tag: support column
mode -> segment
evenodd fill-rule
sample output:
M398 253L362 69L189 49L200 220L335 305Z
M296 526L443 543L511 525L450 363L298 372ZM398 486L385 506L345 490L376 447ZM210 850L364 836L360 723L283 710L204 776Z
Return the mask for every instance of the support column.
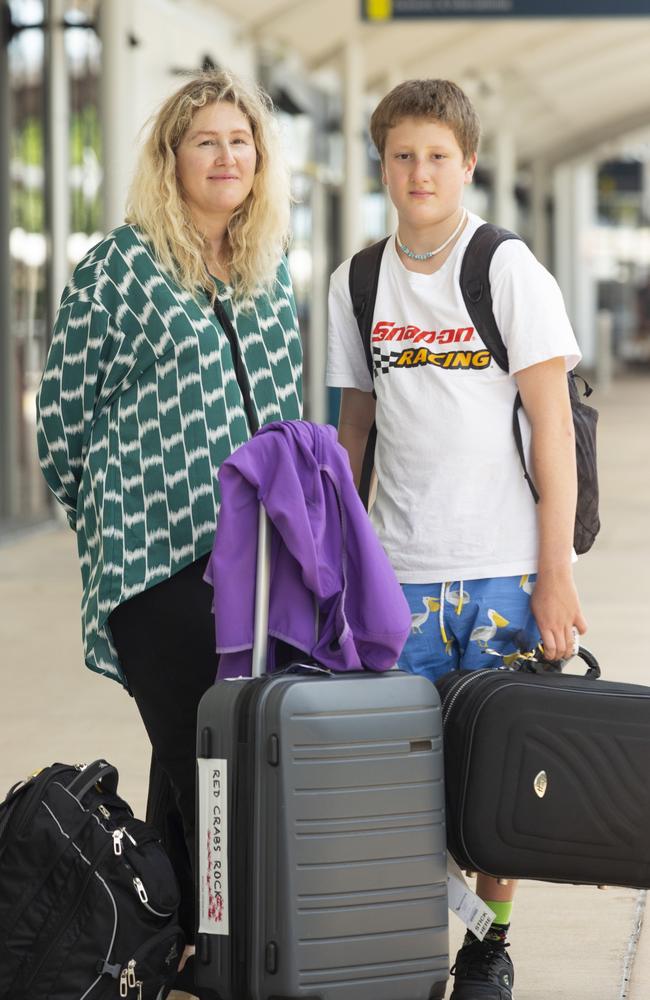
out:
M556 169L554 177L555 219L554 233L555 263L555 274L564 296L566 307L583 354L583 364L588 368L595 368L597 364L596 307L596 284L589 240L596 218L596 172L594 163L590 161L581 161L562 165Z
M575 300L574 273L572 262L575 250L574 241L571 167L567 163L556 167L553 176L554 217L553 242L554 274L562 292L569 317L575 324L574 298Z
M99 22L102 45L101 97L100 103L103 132L104 206L104 230L108 231L124 221L125 203L131 176L136 133L130 112L133 104L132 83L132 60L129 39L131 23L131 4L126 0L102 0L99 12Z
M547 209L547 202L549 191L549 175L547 163L537 159L532 166L532 250L539 261L548 268L550 263L549 227Z
M11 331L10 285L11 273L9 254L10 208L10 189L9 156L0 156L0 286L3 290L0 300L0 518L8 518L16 512L16 480L15 475L17 467L16 429L16 400L14 370L14 358ZM8 48L8 33L9 19L6 1L0 4L0 140L6 149L9 145L10 119Z
M650 160L645 159L643 163L642 168L642 210L644 218L644 224L647 224L650 220Z
M391 65L386 75L385 82L385 93L387 94L399 84L404 81L404 73L399 65ZM397 228L398 220L397 211L391 201L385 188L386 220L386 233L393 233Z
M347 42L343 50L343 102L344 170L342 197L342 246L344 259L350 256L364 245L362 203L365 189L366 159L362 133L363 96L364 89L363 78L363 55L360 43L353 39Z
M574 304L575 330L583 355L583 364L590 369L599 367L597 332L597 293L591 245L591 236L596 221L597 199L596 169L593 162L587 160L575 164L573 171L574 233L573 245L574 249L573 262L575 273L574 281L575 295ZM612 350L607 342L603 342L602 350Z
M505 228L516 231L517 225L517 215L514 191L516 175L516 148L513 134L509 130L497 128L494 137L494 179L493 183L494 197L494 220L496 224Z
M61 294L69 276L67 247L70 225L69 152L70 118L69 93L65 43L64 17L67 5L66 0L49 0L49 30L47 34L47 44L46 141L46 178L47 230L49 238L48 271L48 314L46 318L47 329L51 331L54 316L58 307Z

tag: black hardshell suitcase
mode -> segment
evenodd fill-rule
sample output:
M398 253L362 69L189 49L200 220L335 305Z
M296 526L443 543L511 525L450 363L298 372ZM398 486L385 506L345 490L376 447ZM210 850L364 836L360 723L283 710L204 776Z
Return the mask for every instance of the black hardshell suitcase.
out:
M218 682L203 696L198 713L197 851L199 875L196 983L215 990L223 1000L317 997L327 1000L421 1000L443 997L448 976L447 879L440 709L436 688L423 678L399 673L307 676L289 671L276 675ZM266 660L255 644L254 675ZM258 581L258 606L268 601ZM256 615L256 639L266 624Z
M591 656L582 650L591 665L586 677L547 671L536 673L499 669L451 672L437 683L442 705L444 736L447 835L449 851L461 867L497 876L585 884L650 888L650 687L599 681L599 668Z

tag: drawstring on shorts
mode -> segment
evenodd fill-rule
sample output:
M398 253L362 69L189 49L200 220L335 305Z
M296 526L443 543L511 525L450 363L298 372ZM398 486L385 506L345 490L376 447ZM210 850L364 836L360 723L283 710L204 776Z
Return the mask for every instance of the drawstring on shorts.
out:
M439 624L441 637L445 645L448 646L450 641L447 635L444 623L444 612L447 593L447 589L450 584L444 581L441 585L439 616ZM464 603L464 585L463 580L459 580L459 599L455 611L456 615L460 616Z

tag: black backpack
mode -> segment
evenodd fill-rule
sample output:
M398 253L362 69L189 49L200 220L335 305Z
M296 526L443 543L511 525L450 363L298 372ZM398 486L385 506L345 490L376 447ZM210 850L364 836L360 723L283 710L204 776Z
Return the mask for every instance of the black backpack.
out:
M509 231L490 224L483 224L474 233L466 248L461 268L460 283L465 304L477 332L497 363L505 372L509 371L507 351L494 317L489 279L489 269L494 252L503 241L521 238ZM579 377L583 383L585 397L590 397L592 390L584 379L570 371L567 378L575 433L578 489L574 536L574 548L579 555L590 549L600 528L598 505L598 488L596 454L597 410L581 401L576 382ZM382 256L388 237L360 251L351 258L349 276L350 295L369 370L374 382L374 368L371 344L371 331ZM367 508L374 460L376 429L374 423L368 438L359 490L362 499ZM527 470L518 416L522 403L518 392L514 404L512 426L516 445L525 478L536 503L540 498Z
M55 763L11 789L0 809L0 1000L109 1000L157 1000L174 977L185 940L176 919L179 896L177 881L157 833L134 817L127 803L116 794L118 777L115 768L101 760L84 767Z

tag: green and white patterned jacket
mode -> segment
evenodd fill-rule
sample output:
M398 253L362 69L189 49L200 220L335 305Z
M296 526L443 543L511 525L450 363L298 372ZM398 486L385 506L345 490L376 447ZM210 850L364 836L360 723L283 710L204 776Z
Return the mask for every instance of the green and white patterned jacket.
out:
M130 225L114 230L81 261L63 295L37 401L39 457L47 483L66 511L70 525L76 532L83 584L82 625L86 664L93 670L124 681L107 624L108 615L120 603L172 575L211 549L219 506L218 470L223 460L250 436L241 393L235 377L229 344L208 300L189 296L159 266L144 235ZM245 303L233 301L230 288L218 282L219 297L238 334L260 423L301 417L301 345L290 278L285 260L281 262L271 294L261 294Z

